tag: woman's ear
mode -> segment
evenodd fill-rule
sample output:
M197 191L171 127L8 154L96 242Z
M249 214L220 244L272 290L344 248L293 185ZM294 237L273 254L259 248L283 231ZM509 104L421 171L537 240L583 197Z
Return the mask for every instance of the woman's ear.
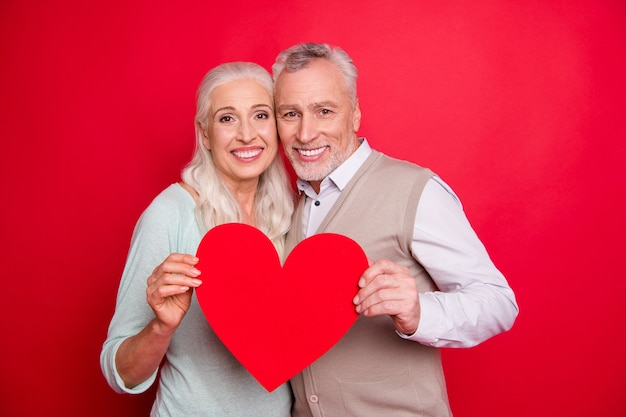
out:
M208 136L207 129L205 129L198 123L196 123L195 130L196 135L198 142L198 143L202 143L207 150L210 150L210 145Z

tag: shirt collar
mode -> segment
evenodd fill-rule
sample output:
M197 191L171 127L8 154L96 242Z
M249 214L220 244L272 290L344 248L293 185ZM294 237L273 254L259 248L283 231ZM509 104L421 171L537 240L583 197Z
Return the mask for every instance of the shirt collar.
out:
M372 150L366 138L358 138L360 145L352 155L322 181L320 188L320 194L322 194L323 190L333 185L341 191L342 191L350 180L355 174L372 152ZM297 187L300 192L304 192L309 196L315 196L316 194L308 182L300 179L297 179Z

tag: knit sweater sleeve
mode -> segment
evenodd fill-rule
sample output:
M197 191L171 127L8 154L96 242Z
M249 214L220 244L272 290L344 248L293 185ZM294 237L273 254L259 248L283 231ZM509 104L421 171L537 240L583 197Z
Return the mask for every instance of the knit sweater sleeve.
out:
M108 334L101 351L101 365L102 371L109 385L115 392L140 393L148 389L156 379L156 372L147 380L132 389L126 388L115 367L115 358L118 348L124 340L139 333L150 321L155 316L146 301L146 281L154 269L171 253L195 253L194 244L186 244L180 236L188 235L184 230L196 227L193 212L194 202L179 185L174 184L157 196L142 214L135 227L132 237L128 255L118 291L115 311L109 326Z

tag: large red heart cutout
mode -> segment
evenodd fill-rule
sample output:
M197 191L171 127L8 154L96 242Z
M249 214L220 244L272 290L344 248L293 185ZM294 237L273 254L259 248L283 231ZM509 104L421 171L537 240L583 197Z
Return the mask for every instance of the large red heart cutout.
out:
M349 329L358 317L352 301L358 290L358 280L368 265L367 257L359 245L347 237L336 234L318 234L304 240L292 250L282 267L277 253L271 242L261 231L248 225L231 223L214 227L203 237L197 252L203 284L195 290L201 307L213 330L228 349L267 390L271 391L295 375L329 350Z

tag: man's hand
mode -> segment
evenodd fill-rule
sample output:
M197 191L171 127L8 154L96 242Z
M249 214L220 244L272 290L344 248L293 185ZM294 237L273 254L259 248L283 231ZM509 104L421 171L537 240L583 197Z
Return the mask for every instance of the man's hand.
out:
M359 281L360 289L353 301L356 306L356 311L368 317L383 315L389 315L392 319L397 330L404 334L410 335L416 331L420 320L420 307L418 291L415 280L409 273L408 269L404 267L387 260L380 260L370 264L369 268L364 272Z

